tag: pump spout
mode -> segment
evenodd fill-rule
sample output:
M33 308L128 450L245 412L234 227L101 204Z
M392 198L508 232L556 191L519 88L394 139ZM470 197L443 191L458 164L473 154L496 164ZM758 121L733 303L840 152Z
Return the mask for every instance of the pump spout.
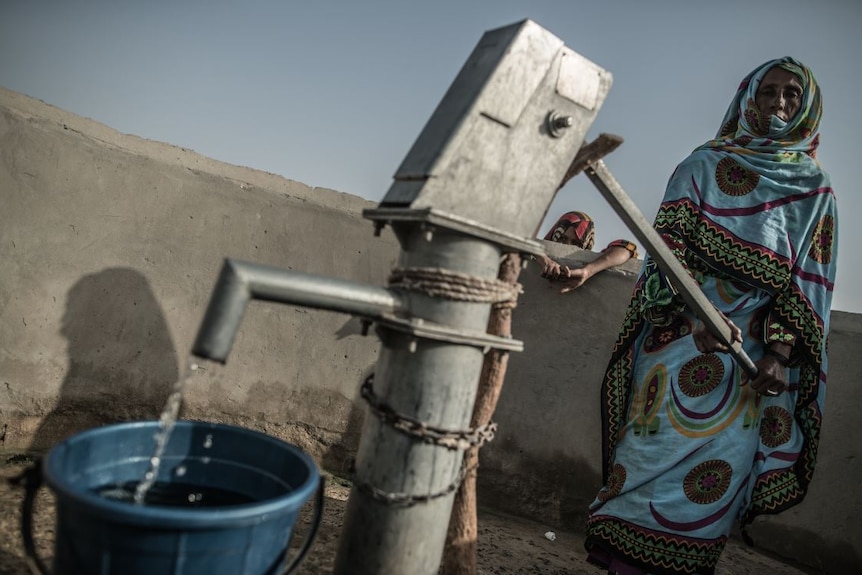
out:
M225 259L193 346L192 355L225 364L249 300L254 299L342 312L371 319L380 319L386 314L403 312L404 305L399 295L384 288L359 285L353 282L231 259Z

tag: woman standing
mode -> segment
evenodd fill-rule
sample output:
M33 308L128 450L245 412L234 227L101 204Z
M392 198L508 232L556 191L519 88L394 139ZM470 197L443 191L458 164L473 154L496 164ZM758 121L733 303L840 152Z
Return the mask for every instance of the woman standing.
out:
M645 262L602 384L604 484L590 508L586 544L591 561L622 575L659 574L712 574L736 519L745 527L756 515L777 513L801 502L813 476L823 409L827 368L826 344L837 251L837 208L828 177L815 158L821 112L821 93L809 68L787 56L759 66L742 81L716 138L697 148L672 174L655 222L656 229L717 309L729 319L735 337L758 368L758 377L749 379L719 344L683 303L681 297L649 257Z

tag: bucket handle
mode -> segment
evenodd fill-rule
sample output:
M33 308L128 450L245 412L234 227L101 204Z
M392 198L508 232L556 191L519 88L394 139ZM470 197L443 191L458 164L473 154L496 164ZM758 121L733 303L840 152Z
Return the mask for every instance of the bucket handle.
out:
M20 528L25 550L25 560L32 575L49 575L47 568L37 553L33 533L33 510L37 493L42 484L42 461L39 457L19 475L8 479L9 483L16 486L23 484L25 495L22 503ZM315 502L316 510L313 518L311 527L302 545L294 558L287 563L282 571L282 575L289 575L304 559L315 539L322 520L325 495L325 478L321 475L319 481Z
M25 559L30 572L34 575L48 575L48 570L37 554L33 536L33 523L32 516L36 495L42 483L42 459L38 458L19 475L8 479L9 483L13 485L22 485L25 489L25 495L22 503L20 528L25 550Z
M320 475L315 500L316 511L309 531L302 545L295 556L290 562L286 564L282 571L282 575L289 575L301 562L305 557L315 539L321 523L323 512L325 489L325 479L323 475ZM287 549L284 556L287 557Z

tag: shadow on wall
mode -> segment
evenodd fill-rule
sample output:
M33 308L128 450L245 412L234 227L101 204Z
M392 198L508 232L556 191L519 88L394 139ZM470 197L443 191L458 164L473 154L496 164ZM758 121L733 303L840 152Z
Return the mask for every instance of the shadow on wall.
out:
M42 450L70 435L91 427L122 421L157 418L178 376L177 360L174 346L160 307L145 277L137 271L127 268L110 268L84 276L68 291L61 332L68 342L69 367L55 407L42 421L31 445L31 449Z
M497 451L480 452L480 465L477 477L480 507L487 507L526 517L540 517L550 524L567 531L584 534L588 508L602 484L601 473L592 471L594 466L582 458L559 452L552 457L535 457L527 450L518 445L516 438L500 436L501 449Z
M345 428L338 441L331 444L327 449L322 458L322 466L328 471L338 476L345 477L350 477L353 472L355 457L359 447L359 443L366 414L365 401L357 397L351 404ZM351 336L365 336L365 328L363 328L363 321L357 317L351 317L334 333L336 339L340 341ZM365 369L356 387L360 387L368 377L372 376L376 367L376 362Z
M351 476L365 416L366 404L357 394L345 390L342 382L326 382L316 373L310 381L294 380L296 374L286 374L282 377L265 381L259 380L249 386L243 404L219 416L233 424L252 428L291 443L308 453L322 469L340 477ZM345 355L343 365L330 366L329 377L342 377L358 391L361 385L374 370L376 362L358 371L358 361ZM362 331L361 320L352 317L333 333L337 341L360 335ZM226 390L218 381L208 387L209 397L224 397Z
M322 458L321 466L335 475L342 477L351 477L354 469L355 457L359 447L360 438L366 415L365 402L357 398L350 406L345 428L337 441L328 446ZM370 366L366 371L360 384L364 382L373 372L374 366Z

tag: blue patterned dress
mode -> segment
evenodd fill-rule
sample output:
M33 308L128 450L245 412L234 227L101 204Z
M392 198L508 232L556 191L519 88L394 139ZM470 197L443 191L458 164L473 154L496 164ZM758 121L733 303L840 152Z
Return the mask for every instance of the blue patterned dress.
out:
M698 148L677 167L669 182L655 222L656 229L717 308L743 330L743 348L753 361L761 359L770 341L792 344L786 392L776 397L760 396L742 382L744 373L727 354L698 352L691 335L697 320L649 256L639 278L602 385L604 484L589 510L586 547L602 564L612 557L634 573L711 575L736 520L744 526L758 515L779 512L801 502L812 479L823 410L827 368L826 344L837 251L837 210L828 177L815 158L821 107L819 88L807 67L788 57L763 64L742 81L717 138ZM804 90L801 109L790 122L761 117L753 101L762 75L777 64L800 77Z

